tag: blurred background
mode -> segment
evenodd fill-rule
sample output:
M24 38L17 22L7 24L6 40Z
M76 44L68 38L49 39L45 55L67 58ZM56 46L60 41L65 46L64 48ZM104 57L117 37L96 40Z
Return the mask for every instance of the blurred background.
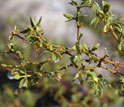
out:
M8 38L15 25L19 26L21 29L28 25L29 23L29 17L31 16L36 18L38 20L42 15L42 23L41 27L44 31L44 34L49 40L61 45L62 44L71 47L76 41L76 29L75 24L73 21L68 23L65 23L66 19L63 15L63 14L68 13L75 14L75 8L68 4L69 0L0 0L0 64L4 62L5 63L12 63L11 58L9 59L6 58L3 53L6 49L6 44L9 43ZM104 47L107 47L111 58L115 59L116 60L121 60L118 58L122 58L121 54L117 51L117 43L110 34L104 35L102 31L103 25L103 23L99 23L97 28L95 30L94 26L90 26L90 22L93 17L94 17L94 13L87 8L86 8L81 11L84 15L88 14L89 16L83 19L84 21L83 28L80 30L84 33L84 37L81 42L83 43L87 43L91 47L97 43L100 43L101 45L97 52L99 56L103 56L104 54ZM124 14L124 0L107 0L105 1L111 2L111 11L115 14L116 18L121 18ZM0 89L3 83L13 82L14 81L10 81L10 77L9 79L6 74L8 72L0 72ZM26 50L29 54L34 53L30 50ZM95 0L101 4L102 0ZM12 86L16 88L16 84ZM79 0L75 0L79 2L81 1ZM22 45L19 41L19 45ZM109 75L105 73L104 75ZM3 70L0 67L1 71Z

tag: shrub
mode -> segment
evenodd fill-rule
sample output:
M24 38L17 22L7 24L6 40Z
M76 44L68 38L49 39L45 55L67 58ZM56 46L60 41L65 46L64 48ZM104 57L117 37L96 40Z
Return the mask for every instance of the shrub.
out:
M9 50L4 53L7 55L12 54L19 58L19 64L1 64L2 68L8 70L14 78L14 79L19 80L18 91L20 93L28 89L32 90L32 88L36 87L36 90L40 90L41 96L44 96L44 93L46 93L46 97L50 96L56 100L52 101L55 105L59 104L63 106L80 106L82 105L87 106L88 104L92 106L104 104L112 104L119 104L115 101L118 99L119 103L124 101L123 97L124 93L124 76L123 78L124 73L120 69L120 68L124 69L123 62L111 60L109 56L107 48L105 48L105 52L103 57L101 57L94 52L99 48L100 44L98 43L93 46L94 47L90 47L85 43L81 44L81 39L83 38L83 34L80 30L83 24L82 19L86 16L82 15L81 9L86 7L91 9L96 15L91 22L91 26L93 23L96 27L100 19L104 23L103 32L106 34L111 33L117 41L118 45L118 49L124 54L124 41L122 25L109 10L110 10L110 4L105 1L102 1L102 7L100 7L98 3L94 1L88 0L81 0L80 4L72 0L72 1L68 3L77 9L76 15L68 14L63 14L67 18L67 22L73 21L76 23L77 35L77 41L72 47L68 47L54 44L49 42L44 36L43 31L40 27L40 24L42 20L42 16L37 23L34 18L30 17L30 26L26 27L23 31L19 31L19 29L16 25L9 38L10 42L7 46ZM43 59L39 54L39 59L36 61L26 58L19 48L15 42L16 37L20 39L24 42L26 42L35 48L37 53L38 52L41 54L48 52L48 55L45 55ZM96 73L98 68L104 69L112 74L111 79L107 79L101 74ZM70 68L75 68L76 74L73 76L68 72ZM40 97L42 98L38 101L43 100L45 101L40 105L44 105L49 103L44 103L47 99ZM106 66L110 64L114 67L112 69ZM62 63L65 58L70 61ZM83 55L87 56L84 59ZM35 105L38 106L39 102ZM114 98L110 97L114 96Z

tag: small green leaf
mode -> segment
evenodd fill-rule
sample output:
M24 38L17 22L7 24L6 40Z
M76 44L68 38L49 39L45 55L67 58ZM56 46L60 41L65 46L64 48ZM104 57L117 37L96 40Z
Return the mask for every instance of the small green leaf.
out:
M108 57L108 52L106 47L105 50L105 56Z
M23 78L18 74L20 73L16 73L16 75L14 75L14 79L19 80L21 78Z
M21 33L25 34L31 31L30 30L29 28L26 29L20 32Z
M92 60L93 58L94 62L97 62L98 60L97 56L93 55L92 56Z
M124 39L121 39L121 41L119 45L118 44L118 48L120 51L124 50Z
M116 22L113 22L109 25L112 25L113 29L117 32L121 32L120 33L122 32L122 28L120 24Z
M69 19L73 19L73 15L69 14L64 14L65 17Z
M102 96L103 94L103 83L100 81L99 85L98 83L99 91L99 96Z
M70 49L76 50L76 46L75 45Z
M19 84L19 88L22 88L26 81L26 78L22 78L24 79L21 79Z
M118 44L118 48L121 52L122 48L122 42L120 42L119 46Z
M92 0L82 0L81 6L87 6L88 4L89 2L90 4Z
M77 55L75 56L71 56L70 59L72 63L76 66L79 66L77 64L80 60L78 56Z
M42 20L42 16L41 16L37 24L37 26L40 26L40 24Z
M79 60L79 57L77 55L73 57L75 58L73 60L76 64Z
M121 87L121 91L124 91L124 83Z
M88 48L87 44L84 43L83 46L85 49L86 50L88 50Z
M52 52L53 48L52 44L50 44L50 45L50 49Z
M57 73L57 77L60 81L62 78L62 74L61 73Z
M91 1L93 0L88 0L89 3L93 2Z
M72 19L70 19L68 20L64 21L67 22L74 20Z
M36 24L34 18L30 17L30 23L33 28Z
M54 54L56 54L56 56L59 56L57 57L62 58L62 55L58 52L55 51Z
M80 17L82 14L80 10L77 12L78 17Z
M14 35L11 34L8 39L9 40L10 40L14 39Z
M68 3L74 6L74 7L78 7L78 6L77 2L76 2L72 0L72 1Z
M107 1L102 1L103 7L103 12L106 13L110 10L110 3L105 2Z
M99 19L100 18L96 17L91 21L90 25L95 24L95 29L99 21Z
M77 72L74 77L73 80L74 82L79 76L79 72Z
M122 78L121 82L124 83L124 78Z
M15 69L22 74L25 74L25 72L19 69ZM21 64L22 64L22 63L21 62Z
M81 53L82 45L81 43L76 42L76 47L78 55L79 54Z
M80 33L79 39L80 41L83 36L83 33Z
M81 71L79 73L79 80L81 85L83 85L84 81L83 79L83 75Z
M100 45L98 42L97 44L93 46L92 51L94 51L98 49Z
M18 50L17 49L16 53L21 59L25 58L23 57L21 52Z
M98 3L94 1L93 1L91 9L96 12L101 9L100 8L100 7Z
M107 2L103 0L102 3L103 6L107 5Z
M109 25L104 25L103 31L105 34L109 32L110 30L109 29Z
M19 30L17 26L15 24L14 28L15 32L19 32L17 31Z
M94 81L98 83L98 77L96 75L93 79Z
M57 60L57 56L53 53L52 54L52 60L55 61Z

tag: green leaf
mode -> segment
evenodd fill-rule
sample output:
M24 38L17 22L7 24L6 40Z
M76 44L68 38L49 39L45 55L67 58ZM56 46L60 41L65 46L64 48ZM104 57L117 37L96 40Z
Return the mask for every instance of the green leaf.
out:
M77 42L76 41L76 45L77 53L80 54L82 48L82 44Z
M124 50L124 40L122 38L121 41L119 45L118 44L118 48L120 51Z
M52 44L50 44L50 45L50 49L52 52L53 48Z
M107 5L107 2L103 0L102 3L103 6Z
M80 17L82 14L80 10L77 12L78 17Z
M97 83L95 86L95 90L94 88L95 92L94 90L94 96L98 96L99 93L98 90L99 92L98 85Z
M96 17L91 21L90 25L95 24L95 29L99 21L99 19L100 18Z
M121 91L124 91L124 83L121 87Z
M73 19L73 15L69 14L64 14L64 16L68 19Z
M104 25L103 31L105 34L109 32L110 30L109 29L109 25Z
M103 12L106 13L110 10L110 5L111 7L110 3L105 2L107 1L102 1L103 7Z
M93 55L92 56L92 60L93 58L94 62L97 62L98 60L97 56Z
M62 58L62 55L58 52L55 51L54 54L56 54L56 56L59 56L57 57Z
M75 58L73 60L76 64L79 60L79 57L77 55L73 57Z
M114 30L114 31L122 33L120 32L122 32L122 28L120 24L116 22L113 22L109 25L113 25L112 26Z
M110 3L109 5L105 5L103 8L103 12L105 13L109 12L110 8Z
M99 96L102 96L103 94L103 83L100 81L99 85L98 83L99 91Z
M92 51L94 51L98 49L100 45L99 43L98 43L94 45L92 49Z
M79 73L81 72L77 72L74 77L73 80L74 81L79 77Z
M22 78L24 79L21 79L19 84L19 88L22 88L26 81L26 78Z
M80 86L81 84L82 86L84 82L83 78L83 75L81 71L80 71L78 75L79 75Z
M98 77L96 76L94 76L93 80L97 83L98 83Z
M92 0L82 0L81 6L87 6L88 4L89 2L90 4Z
M33 28L36 24L34 18L30 17L30 23Z
M88 48L87 44L84 43L83 46L85 49L86 50L88 50Z
M80 41L83 36L83 33L80 33L79 39Z
M15 24L14 28L15 32L19 32L17 31L19 30L17 26Z
M83 0L81 1L87 1L85 2L91 3L92 0Z
M121 83L124 83L124 78L122 78L121 81Z
M76 66L79 66L77 64L80 60L79 56L75 55L76 56L71 56L70 59L72 63Z
M74 6L74 7L78 7L78 3L72 0L72 1L68 3Z
M17 49L16 53L21 59L25 58L23 57L21 52L18 50Z
M11 34L8 39L9 40L10 40L14 39L14 35L12 34Z
M86 77L91 77L93 81L98 82L98 78L95 72L92 72L88 70L85 74L88 76Z
M25 72L19 69L15 69L22 74L25 74ZM24 61L24 60L23 59L23 61ZM22 63L21 62L21 64L22 64Z
M108 52L106 47L105 50L105 56L108 57Z
M20 73L16 73L16 75L14 75L14 79L19 80L21 78L23 78L18 74Z
M76 50L76 46L75 45L70 49Z
M52 53L52 60L55 61L57 60L57 58L56 54Z
M42 16L41 16L37 24L37 26L40 26L40 24L42 20Z
M92 4L92 5L91 9L96 12L101 9L100 8L100 7L98 3L94 1Z
M28 28L20 32L21 33L25 34L29 32L30 32L30 28Z
M118 48L121 52L122 48L122 42L120 42L119 46L118 44Z
M124 48L124 40L122 40L122 46L121 44L123 50Z
M68 20L64 21L67 22L74 20L72 19L70 19Z

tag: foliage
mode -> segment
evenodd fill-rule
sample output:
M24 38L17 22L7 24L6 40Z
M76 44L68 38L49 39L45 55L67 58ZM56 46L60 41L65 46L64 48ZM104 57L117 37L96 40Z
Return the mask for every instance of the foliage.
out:
M85 43L81 44L81 40L83 36L83 33L79 31L84 23L80 20L85 17L80 10L86 7L89 8L94 12L96 16L92 20L90 25L94 24L96 27L100 19L104 23L103 32L106 34L111 33L118 43L118 49L124 53L124 41L122 25L115 18L112 12L110 12L110 4L105 1L102 1L102 7L100 7L98 3L94 1L88 0L81 0L80 4L72 0L69 4L76 8L77 11L75 16L68 14L63 14L67 18L67 22L72 21L76 21L77 33L77 42L71 47L56 45L51 43L44 37L43 30L40 29L40 24L42 20L42 16L37 23L34 18L30 17L30 26L27 26L23 31L19 31L19 29L16 25L9 38L10 42L7 46L9 51L5 51L6 55L12 54L16 55L19 59L19 63L15 65L11 64L10 65L6 64L1 64L2 68L8 70L14 78L14 79L19 80L19 84L18 89L19 93L23 89L29 89L32 87L42 87L42 93L47 92L54 94L55 99L59 98L58 103L64 106L69 106L67 105L73 106L70 104L75 104L75 106L85 105L89 105L93 106L97 103L98 106L104 102L104 98L107 99L106 96L111 97L108 95L103 94L108 90L112 90L112 92L116 93L115 96L119 96L122 102L124 101L123 97L124 93L124 76L123 78L124 73L120 69L120 68L124 69L123 62L116 61L110 60L107 48L105 48L105 52L103 57L100 57L94 52L99 48L100 44L98 43L93 46L94 47L90 47ZM16 37L20 39L24 42L26 42L32 46L36 49L36 51L40 53L39 59L36 61L26 58L25 56L19 47L15 42ZM97 74L97 69L99 68L103 69L111 73L112 79L107 79L101 74ZM71 74L67 73L72 66L76 69L76 73L74 77ZM79 87L83 87L80 89L87 88L89 91L83 90L82 92L78 91ZM69 101L65 94L68 93L68 89L70 93L70 99ZM68 58L69 62L62 63L63 59L65 59ZM50 53L42 58L41 59L42 54L46 53ZM110 63L113 67L113 69L107 67ZM66 87L65 83L68 83L69 81L70 86ZM97 102L98 99L102 99L103 102ZM86 54L85 58L81 57ZM102 96L100 97L94 97L96 96ZM79 85L77 84L79 81Z

